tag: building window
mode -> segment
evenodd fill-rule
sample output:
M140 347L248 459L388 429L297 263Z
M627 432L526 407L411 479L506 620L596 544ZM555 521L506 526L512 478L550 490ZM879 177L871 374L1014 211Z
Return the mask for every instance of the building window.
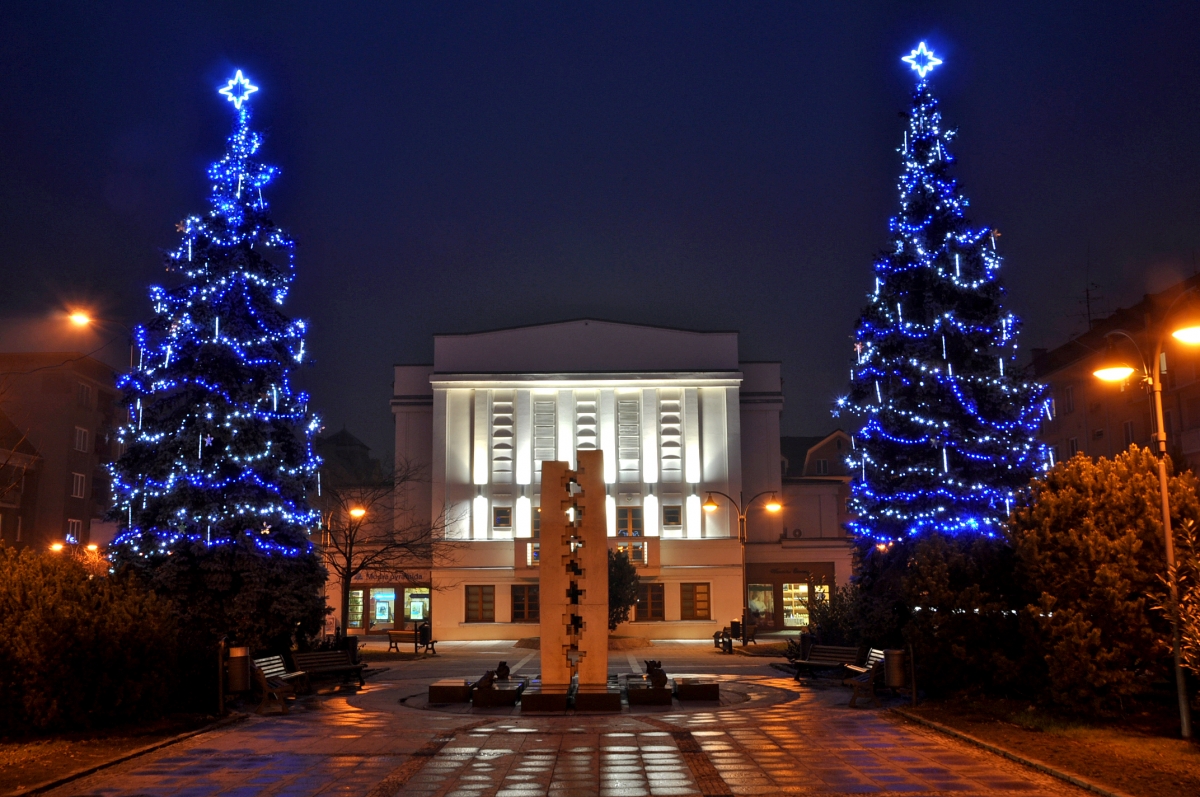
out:
M526 567L536 567L540 565L540 543L534 542L526 543Z
M751 584L748 589L748 606L750 623L759 628L773 628L775 623L774 594L774 584Z
M664 527L682 527L682 505L663 505L663 523Z
M395 626L395 615L396 593L393 587L369 588L369 628L377 631L392 630Z
M72 487L71 498L85 498L85 492L86 480L84 474L78 473L72 473Z
M1068 439L1068 449L1070 457L1073 457L1078 453L1079 449L1078 442L1078 438L1074 437Z
M78 402L80 406L87 408L92 407L92 399L93 393L91 385L80 383L78 385Z
M75 427L74 445L75 451L87 452L89 448L88 444L89 440L89 433L87 429L80 427Z
M499 529L512 529L512 507L493 507L493 527Z
M364 602L364 590L359 589L351 591L349 596L347 626L349 628L363 628Z
M681 620L711 620L709 584L705 583L683 583L681 587Z
M495 585L467 585L466 590L466 622L495 622Z
M539 607L539 585L512 585L512 622L525 622L536 621L540 619Z
M77 519L67 519L67 542L72 543L78 543L82 534L82 521Z
M1124 444L1125 448L1130 447L1134 442L1135 437L1134 434L1134 421L1125 421L1123 424Z
M617 512L617 536L643 536L643 509L639 507L618 507Z
M646 557L645 543L641 542L618 542L616 548L618 554L623 554L636 566L647 564Z
M827 459L819 459L815 461L816 471L816 475L823 476L828 475L829 472Z
M1105 430L1101 428L1102 429L1097 429L1093 431L1093 439L1099 440L1104 438Z
M635 607L635 614L634 621L638 622L655 621L661 621L665 620L664 601L665 587L660 583L643 583L638 584L638 598Z
M1070 414L1074 412L1073 391L1073 386L1067 386L1063 388L1062 395L1062 414Z
M532 510L532 537L536 538L540 538L541 522L541 507L534 507Z

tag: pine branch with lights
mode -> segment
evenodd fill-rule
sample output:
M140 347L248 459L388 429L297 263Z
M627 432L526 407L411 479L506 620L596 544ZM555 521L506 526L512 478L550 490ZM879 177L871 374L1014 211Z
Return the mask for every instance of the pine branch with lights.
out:
M117 553L135 558L165 554L181 544L242 544L266 552L293 554L311 552L308 534L320 521L305 499L319 465L311 444L320 423L308 409L308 395L293 388L290 376L304 360L306 323L288 318L281 310L294 277L294 242L272 220L262 191L278 173L257 159L263 137L251 128L248 96L258 90L239 72L221 92L235 105L236 121L223 158L210 166L210 212L180 221L181 244L166 256L166 267L179 278L169 287L151 286L154 319L135 329L136 366L119 380L129 408L129 421L119 432L127 451L113 467L114 515L121 527L116 542Z
M1045 465L1045 449L1034 437L1042 413L1050 411L1040 386L1016 374L1019 320L1003 309L996 231L973 226L963 213L968 204L949 171L954 160L947 147L955 132L944 127L927 75L940 62L923 44L905 59L919 75L901 151L900 212L890 220L891 246L875 261L875 285L855 329L855 357L849 393L837 402L837 413L849 413L860 421L849 458L855 477L852 487L853 531L883 544L922 532L998 534L1016 496Z

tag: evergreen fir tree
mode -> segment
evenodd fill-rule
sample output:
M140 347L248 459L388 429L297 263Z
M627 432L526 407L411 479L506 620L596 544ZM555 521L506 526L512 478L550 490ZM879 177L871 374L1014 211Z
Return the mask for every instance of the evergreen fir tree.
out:
M278 171L256 160L263 138L250 127L249 95L257 90L239 71L222 92L236 108L236 122L224 156L207 170L212 186L209 213L180 221L181 244L165 256L167 270L179 276L172 287L151 286L154 319L135 329L136 366L119 380L129 409L129 422L119 430L127 451L113 467L114 514L120 525L115 554L129 561L168 554L183 546L231 544L261 553L314 557L308 535L320 520L305 498L319 465L310 445L319 423L308 407L308 395L293 389L289 375L305 360L305 322L288 318L281 310L294 277L293 240L272 221L262 192Z
M1015 496L1044 466L1043 448L1034 437L1040 413L1047 410L1040 386L1021 379L1016 370L1018 320L1003 309L996 232L970 224L963 213L968 203L949 172L953 160L947 146L956 131L944 127L927 75L940 62L923 44L905 59L919 73L901 153L900 212L890 220L891 247L875 261L875 285L856 327L851 388L834 413L847 412L860 419L849 460L855 475L852 491L853 531L881 543L924 532L997 534Z

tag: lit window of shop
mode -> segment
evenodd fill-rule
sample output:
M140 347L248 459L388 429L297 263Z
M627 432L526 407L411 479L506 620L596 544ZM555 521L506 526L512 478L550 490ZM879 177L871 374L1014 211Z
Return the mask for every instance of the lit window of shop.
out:
M750 622L760 628L771 628L775 626L774 584L750 584L748 590L748 606Z
M404 619L408 621L418 623L430 620L431 608L431 595L428 587L404 588Z
M782 585L783 614L784 626L789 627L806 627L811 623L810 608L810 591L808 583L786 583ZM818 585L813 588L811 600L828 600L829 594L829 587L824 585Z
M349 598L347 623L348 629L360 629L364 627L363 615L364 609L364 589L350 590Z
M368 628L372 631L377 632L395 629L395 615L396 593L395 589L390 587L369 588L369 602Z
M709 583L683 583L681 587L681 620L711 620L709 589Z
M643 583L638 584L638 598L635 607L634 621L638 622L655 621L663 621L665 617L665 586L660 583Z

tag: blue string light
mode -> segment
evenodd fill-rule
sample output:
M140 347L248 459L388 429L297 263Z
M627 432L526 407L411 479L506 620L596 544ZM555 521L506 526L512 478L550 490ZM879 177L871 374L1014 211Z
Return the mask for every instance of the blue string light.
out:
M954 160L947 146L956 131L943 129L938 104L925 77L942 62L922 43L904 59L918 74L908 126L900 151L904 166L899 180L900 212L889 221L891 244L875 262L874 289L856 327L850 392L836 401L835 415L845 412L861 420L846 461L854 476L851 488L852 532L883 543L931 531L947 534L999 535L1016 495L1048 465L1047 450L1034 437L1047 406L1042 385L1020 379L1017 367L1019 320L1000 306L1004 292L997 278L1001 263L994 230L973 227L964 216L968 202L949 173Z
M292 556L313 551L308 536L320 519L305 498L320 463L311 446L321 422L309 409L309 395L292 387L289 374L305 360L306 323L286 317L281 311L294 277L294 241L271 220L262 190L279 172L256 159L263 138L250 128L249 95L259 90L239 71L220 92L235 106L236 122L223 157L209 167L210 212L188 217L178 224L181 244L166 256L167 268L181 277L174 287L153 286L148 290L156 317L133 331L138 365L117 380L129 408L129 419L117 432L126 452L111 468L118 530L116 549L141 557L168 554L179 544L223 545L248 538L259 551Z

